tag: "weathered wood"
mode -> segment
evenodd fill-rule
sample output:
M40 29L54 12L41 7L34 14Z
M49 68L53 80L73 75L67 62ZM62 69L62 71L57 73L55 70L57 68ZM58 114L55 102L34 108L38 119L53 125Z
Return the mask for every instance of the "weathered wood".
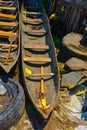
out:
M1 62L5 65L6 65L8 64L4 61L7 59L0 59L0 63ZM16 60L12 58L13 59L8 59L8 63L13 62Z
M43 21L40 19L35 19L37 18L33 19L29 18L26 17L21 19L25 22L38 22L39 23Z
M11 27L12 26L13 27L18 25L18 22L3 22L5 21L1 22L0 20L0 25L3 26L10 26Z
M10 32L0 31L0 36L16 36L19 35L15 32Z
M6 55L0 55L0 58L5 59L6 59ZM14 57L13 56L9 56L9 59L13 59Z
M10 18L15 19L16 19L17 15L13 15L9 14L0 13L0 17L8 18L12 19Z
M10 44L8 50L7 57L5 62L7 65L8 61L9 57L10 57L10 53L12 45L12 44L15 40L17 38L13 36L9 36L9 40Z
M10 7L4 6L0 6L0 9L9 10L14 10L12 11L16 10L16 7Z
M54 76L54 73L48 73L40 74L42 73L38 74L34 74L26 75L26 77L41 77L39 78L43 77Z
M0 44L0 48L4 49L8 49L9 48L9 44ZM12 48L17 48L17 45L16 44L12 44Z
M34 11L31 12L23 11L23 14L27 15L25 14L31 14L35 15L36 14L41 15L41 12L32 12Z
M27 49L36 49L45 50L49 50L49 46L47 45L34 45L24 44L24 48Z
M42 58L36 57L25 57L23 58L24 62L52 62L51 58L47 58L41 57Z
M24 31L27 31L25 32L32 33L46 33L46 30L44 29L42 29L38 30L40 29L36 30L37 29L33 30L35 29L29 30L28 29Z

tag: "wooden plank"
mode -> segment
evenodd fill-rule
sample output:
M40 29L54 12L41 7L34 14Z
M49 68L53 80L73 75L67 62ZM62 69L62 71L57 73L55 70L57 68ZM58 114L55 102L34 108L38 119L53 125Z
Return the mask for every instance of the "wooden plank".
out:
M0 58L5 59L6 59L6 55L0 55ZM15 57L11 56L10 55L9 59L13 59Z
M43 74L29 74L31 75L27 74L24 76L28 79L38 80L41 80L42 77L45 81L46 80L53 77L54 75L54 73L45 73Z
M41 74L42 73L38 74L30 74L25 76L32 77L43 77L54 76L54 73L45 73Z
M49 50L49 46L47 45L33 45L25 44L24 47L26 49L36 49L45 50Z
M25 62L52 62L51 58L47 58L41 57L42 58L38 57L24 57L23 60Z
M12 7L0 6L0 9L7 10L14 10L12 11L16 10L17 7Z
M24 13L25 15L28 14L32 15L30 14L37 15L41 15L41 12L36 12L30 11L32 12L23 11L23 15Z
M0 31L0 36L16 36L19 35L15 32L10 32Z
M8 63L6 64L5 61L5 59L0 59L0 63L1 62L6 65L8 64L9 63L16 61L14 60L16 59L8 59Z
M25 29L25 32L32 33L46 33L46 30L45 29L35 30L29 30Z
M28 23L32 23L39 24L44 22L40 19L35 19L37 18L33 19L25 17L22 17L23 22Z
M10 18L15 19L16 19L17 15L13 15L9 14L0 13L0 17L8 18L12 19Z
M1 22L0 20L0 25L3 26L13 26L11 27L16 26L18 25L18 22L3 22L5 21Z
M0 48L4 49L8 49L10 45L11 44L2 44L4 43L0 44ZM16 44L12 44L12 48L17 48L17 45Z

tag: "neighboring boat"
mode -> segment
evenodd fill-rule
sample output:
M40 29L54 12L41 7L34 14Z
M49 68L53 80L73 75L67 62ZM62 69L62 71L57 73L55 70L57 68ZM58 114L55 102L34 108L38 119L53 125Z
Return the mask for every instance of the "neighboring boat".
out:
M38 1L34 0L30 0L33 1L35 1L35 5L38 5L39 7L39 8L38 12L34 11L31 10L34 10L29 7L29 9L26 3L26 0L23 4L21 11L21 47L22 45L21 49L22 55L21 53L22 62L22 66L25 86L29 96L35 106L40 113L43 117L43 118L47 119L52 111L54 107L57 98L59 86L60 79L59 81L59 73L55 51L55 47L52 38L50 28L48 20L47 15L43 6L42 2L36 3ZM32 21L36 20L34 19L39 19L44 22L40 26L39 24L37 25L32 22L33 23L32 26L29 22L25 21L25 22L23 21L24 13L29 15L26 15L26 19L30 19L30 13L32 14ZM35 14L37 14L39 11L40 17L36 17ZM28 3L30 1L28 0L27 0ZM25 6L25 4L26 5L26 9ZM34 7L32 6L31 6L32 8ZM33 11L33 15L32 13ZM34 17L33 16L34 13ZM29 10L30 9L30 11Z
M20 41L19 26L19 7L18 0L14 0L16 5L17 6L10 7L10 8L7 6L0 6L0 8L3 8L0 10L4 10L3 11L7 9L7 12L11 11L11 7L12 9L12 11L14 14L15 10L13 10L14 7L16 7L16 14L14 18L13 15L8 13L9 14L0 13L0 65L6 73L9 73L18 60L19 55L20 51Z
M22 116L24 112L25 106L25 97L23 89L21 85L15 81L11 79L7 79L9 80L6 82L4 82L0 80L0 123L0 130L10 130L8 129L12 127L12 125L16 125ZM4 94L3 96L2 94L1 96L2 93L3 94ZM5 81L5 76L4 79ZM5 93L6 94L3 93L5 92ZM2 92L1 91L2 89Z

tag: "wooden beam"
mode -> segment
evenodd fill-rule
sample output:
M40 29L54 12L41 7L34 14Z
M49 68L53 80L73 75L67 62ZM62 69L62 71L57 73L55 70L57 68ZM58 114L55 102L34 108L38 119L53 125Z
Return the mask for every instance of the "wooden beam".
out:
M45 35L46 31L45 29L39 29L41 30L37 29L39 30L34 29L36 30L32 29L34 30L29 30L25 28L25 32L30 33L41 33L39 34L44 33Z
M0 44L0 48L4 49L8 49L10 45L11 44L2 44L4 43ZM12 48L17 48L17 45L16 44L12 44Z
M17 36L19 34L15 32L10 32L0 31L0 36Z
M28 23L33 23L31 24L35 23L33 24L39 24L43 23L42 19L38 19L34 18L35 19L28 18L24 16L22 18L23 22Z
M24 47L26 49L34 49L45 50L49 50L49 46L47 45L33 45L25 44Z
M10 18L15 19L16 19L17 15L13 15L9 14L0 13L0 17L8 18L12 19Z
M26 74L26 77L41 77L39 78L44 77L54 76L54 73L46 73L42 74L38 73L40 74Z
M25 14L34 15L41 15L41 12L36 12L30 11L32 12L23 11L23 14L27 15Z
M25 62L52 62L51 58L38 57L24 57L23 60Z
M0 25L3 26L12 26L13 27L18 25L18 22L3 22L5 21L1 22L0 20Z
M6 10L10 10L15 11L17 7L12 7L0 6L0 9Z

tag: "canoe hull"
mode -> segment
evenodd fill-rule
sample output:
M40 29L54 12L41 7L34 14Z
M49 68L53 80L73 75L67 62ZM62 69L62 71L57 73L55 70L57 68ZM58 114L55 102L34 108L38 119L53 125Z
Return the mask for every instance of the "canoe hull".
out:
M40 3L42 6L40 11L42 12L42 19L44 22L42 25L43 27L47 32L48 33L43 36L38 37L36 35L34 40L34 36L30 36L33 37L32 39L27 35L23 29L25 25L23 22L24 21L21 21L21 33L22 49L21 47L22 55L22 68L24 83L28 94L31 100L38 111L39 111L43 118L47 119L50 115L53 109L57 99L59 86L60 86L59 77L59 72L57 64L57 60L56 56L55 49L51 34L50 29L50 28L46 12L45 11L43 8L43 7L42 3ZM44 96L46 100L46 105L45 109L40 108L40 99L39 97L41 93L41 79L43 79L44 89ZM39 49L29 49L27 46L26 50L24 47L25 45L29 46L34 45L40 46L39 51L37 50ZM49 48L48 50L44 50L44 48L47 46L45 45L49 46ZM43 67L43 74L41 74L41 67ZM27 24L27 28L30 29L31 26ZM40 51L41 46L45 47ZM21 13L24 11L23 6L22 9ZM22 20L22 17L21 19Z

